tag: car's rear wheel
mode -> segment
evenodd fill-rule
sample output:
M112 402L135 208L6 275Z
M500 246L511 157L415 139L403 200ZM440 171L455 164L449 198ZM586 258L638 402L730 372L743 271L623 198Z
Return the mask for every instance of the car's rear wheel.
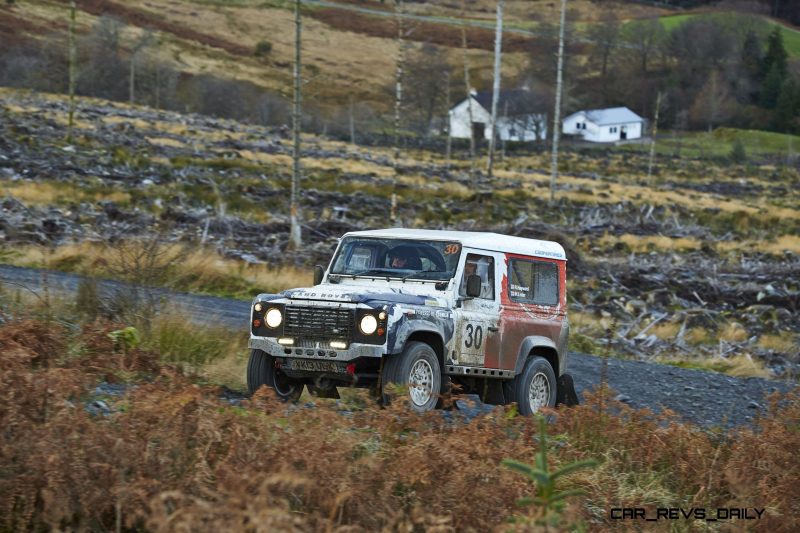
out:
M535 413L544 407L553 408L556 402L557 389L555 373L549 362L542 357L534 356L527 361L522 373L515 378L512 386L514 398L517 402L520 414L527 415Z
M283 401L289 401L296 402L302 394L304 385L302 381L291 378L287 376L276 367L274 358L261 350L252 350L249 359L247 373L247 383L250 394L255 393L261 386L265 385L273 390L278 398Z
M421 342L408 342L402 354L388 357L383 368L382 380L384 385L393 383L407 388L407 396L411 409L418 412L424 412L434 409L439 400L442 384L441 368L436 353L428 344Z

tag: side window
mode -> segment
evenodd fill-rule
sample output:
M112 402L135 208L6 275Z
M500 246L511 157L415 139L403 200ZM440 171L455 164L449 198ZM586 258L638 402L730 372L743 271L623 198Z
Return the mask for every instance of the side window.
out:
M476 274L481 277L481 293L479 298L483 299L494 300L495 296L494 291L495 284L494 267L494 258L491 256L487 256L476 254L468 254L465 262L464 273L459 291L461 296L466 296L466 280L471 275Z
M509 280L509 294L513 301L543 305L558 305L559 294L558 279L558 268L555 263L540 261L531 261L516 259L512 259Z

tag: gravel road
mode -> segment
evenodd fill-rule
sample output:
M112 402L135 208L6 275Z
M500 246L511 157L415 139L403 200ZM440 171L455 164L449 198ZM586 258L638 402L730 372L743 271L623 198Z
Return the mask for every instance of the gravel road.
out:
M766 406L765 397L775 391L786 392L797 386L791 382L751 378L736 378L717 373L686 369L648 362L617 359L611 357L608 363L608 384L617 394L618 399L635 408L649 408L657 411L664 407L676 411L683 419L705 426L719 426L730 427L751 422ZM247 328L250 303L230 299L173 292L157 289L157 293L166 301L190 314L197 321L217 324L237 328ZM10 292L18 288L40 293L45 275L50 291L73 293L81 277L64 273L0 265L0 287ZM573 376L579 396L599 384L603 358L577 353L570 353L568 372ZM125 288L124 284L113 281L100 281L99 288L105 294L111 294Z

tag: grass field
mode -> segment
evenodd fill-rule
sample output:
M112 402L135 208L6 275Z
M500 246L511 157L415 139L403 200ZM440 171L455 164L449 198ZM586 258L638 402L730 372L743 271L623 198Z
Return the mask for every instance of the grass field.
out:
M679 153L689 157L724 157L729 155L734 142L738 139L742 142L748 155L758 156L768 154L789 155L796 156L800 150L800 136L753 130L746 130L731 128L718 128L710 133L706 132L685 132L678 134L672 134L665 132L660 133L656 146L657 153L670 155ZM647 152L650 148L649 143L624 145L617 148L624 151Z
M800 31L791 29L769 19L762 17L758 17L753 16L751 19L756 27L761 27L764 33L771 32L775 26L780 27L785 46L790 58L796 58L800 57ZM691 19L714 18L718 20L722 20L733 15L729 13L713 13L709 14L688 14L668 15L660 18L662 24L668 32L675 29L683 23Z

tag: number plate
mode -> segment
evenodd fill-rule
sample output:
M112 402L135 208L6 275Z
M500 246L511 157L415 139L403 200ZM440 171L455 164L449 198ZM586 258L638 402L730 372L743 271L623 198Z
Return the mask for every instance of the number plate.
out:
M323 361L299 359L293 359L289 361L289 369L296 371L325 372L346 374L346 368L344 364L332 361Z

